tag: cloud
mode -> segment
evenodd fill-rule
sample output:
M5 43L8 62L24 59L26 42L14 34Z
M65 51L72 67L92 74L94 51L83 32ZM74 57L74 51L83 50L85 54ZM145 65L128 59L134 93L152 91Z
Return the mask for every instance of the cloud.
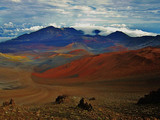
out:
M159 1L151 0L153 2L144 1L146 0L139 1L127 0L129 1L122 0L116 1L118 0L89 0L85 1L81 0L80 1L76 0L1 0L0 3L0 10L2 11L0 15L0 24L4 24L4 22L9 22L9 20L13 20L15 23L22 24L26 22L30 23L34 23L36 26L38 22L39 23L43 25L49 23L56 22L54 23L59 23L64 22L64 23L69 25L73 23L75 23L79 20L89 23L94 24L100 25L103 21L103 26L109 22L110 23L117 23L115 24L124 23L153 23L157 22L157 24L160 20L159 14L160 15L159 9L160 3ZM1 7L2 6L6 6L8 9ZM18 3L19 5L16 4Z
M44 26L33 26L28 28L16 29L17 32L26 31L30 31L31 32L39 30L48 26L52 26L57 28L61 28L61 25L57 25L56 23L49 23L48 25ZM63 23L62 22L62 24L63 24Z
M12 39L14 37L0 37L0 42L2 42Z
M72 12L66 11L63 9L53 9L53 11L63 14L67 14L70 15L71 13Z
M71 0L38 0L39 3L46 4L53 6L62 7L62 8L70 6L68 4L68 2L71 2Z
M36 0L41 4L46 5L51 7L64 8L65 8L69 7L69 3L73 2L71 1L73 0Z
M126 28L128 27L124 24L119 24L121 25L117 24L114 24L110 26L98 26L94 24L81 24L79 23L72 26L73 27L78 30L82 30L86 33L84 34L93 34L92 31L96 29L100 30L100 32L101 30L100 35L104 35L104 36L112 33L117 31L121 31L133 37L146 36L156 36L157 34L149 32L141 31L143 30L134 29Z
M33 26L33 27L20 29L23 31L36 31L40 29L44 28L44 26ZM18 31L19 31L19 30L18 29Z
M14 27L14 24L11 22L7 23L4 23L4 27L6 28L10 28Z
M127 27L127 25L125 24L112 24L109 26L114 27L121 27L119 28L123 27Z
M17 3L22 1L20 0L10 0L13 2L17 2Z
M101 31L100 34L101 35L105 36L117 31L121 31L129 35L130 36L134 37L141 36L154 36L158 35L156 33L148 32L138 29L133 29L129 28L130 24L129 26L125 24L116 24L100 25L85 23L85 24L82 22L86 21L84 22L88 21L86 19L82 19L78 20L78 23L74 24L74 23L71 25L67 25L66 23L62 23L64 22L58 24L56 23L55 22L43 25L38 25L34 26L34 24L28 24L26 23L21 25L17 25L11 22L3 24L5 25L1 27L0 26L1 37L3 37L5 38L1 38L1 40L6 40L7 38L4 37L14 37L21 35L25 33L27 33L39 30L40 29L44 28L48 26L53 26L57 28L66 27L72 27L78 30L81 30L85 32L85 34L89 34L92 35L95 33L91 32L96 29L100 30ZM97 18L97 19L89 19L89 21L92 20L91 21L93 20L98 22L101 21L103 22L103 20ZM131 26L133 27L132 24Z
M57 28L61 28L61 26L56 24L57 23L50 23L49 26L52 26Z
M115 31L116 30L120 30L125 32L130 35L134 36L151 35L155 34L139 30L142 29L148 31L152 31L158 33L160 28L160 1L156 0L147 0L149 1L144 0L138 1L140 0L118 0L120 1L114 0L57 0L0 0L0 26L3 26L7 30L13 30L9 28L17 28L17 30L14 30L13 33L16 32L18 36L26 32L33 31L37 30L49 25L51 22L56 27L65 26L69 27L74 25L75 23L79 23L83 24L85 23L93 26L85 26L91 28L98 27L104 31L100 33L105 35ZM132 29L128 28L125 24L129 25L133 25ZM30 24L23 27L21 25L24 23ZM5 35L12 33L6 31ZM89 33L92 30L88 30ZM141 27L138 25L140 23Z
M109 20L106 20L98 18L81 18L83 19L78 19L78 21L93 22L91 21L98 22L107 22ZM113 22L115 21L111 21L109 22Z
M14 31L12 30L3 29L3 32L6 33L12 33Z
M95 8L87 6L83 6L85 5L81 6L80 5L78 6L73 6L68 8L71 10L79 10L79 12L82 12L84 14L96 15L100 14L98 15L102 15L107 14L107 12L105 8Z
M31 32L36 31L46 27L48 26L52 26L58 28L62 28L60 27L65 25L65 23L61 23L61 25L57 25L56 23L49 23L49 24L42 26L32 26L28 28L29 27L21 28L17 28L13 31L20 32L28 32L26 31ZM11 30L6 30L9 31Z
M83 11L91 11L92 9L90 7L86 6L74 6L69 9L77 9Z

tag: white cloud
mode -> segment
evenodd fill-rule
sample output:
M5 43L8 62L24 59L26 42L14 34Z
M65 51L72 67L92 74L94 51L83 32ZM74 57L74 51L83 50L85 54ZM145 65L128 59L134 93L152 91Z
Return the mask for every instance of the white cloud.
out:
M17 3L22 1L20 0L10 0L13 2L17 2Z
M68 7L68 5L64 3L59 3L53 2L55 3L51 2L48 2L49 5L51 5L59 7L64 7L62 8L67 7Z
M66 14L71 15L71 12L67 11L63 9L53 9L53 11L63 14Z
M125 24L112 24L109 26L114 27L127 27L127 25Z
M12 39L14 37L0 37L0 42L2 42Z
M14 31L12 30L3 29L3 32L6 33L12 33Z
M88 6L73 6L68 9L75 10L79 10L84 13L87 14L91 14L95 15L100 14L107 14L107 11L103 8L99 8L95 9L95 10Z
M57 23L50 23L49 26L54 26L52 27L60 28L62 26L55 24ZM63 22L63 24L64 24L64 23Z
M22 31L36 31L40 29L44 28L44 26L32 26L34 27L27 28L23 28Z
M110 22L114 23L116 21L103 20L105 19L97 18L81 18L83 19L79 19L76 21L89 22Z
M29 28L25 28L19 29L17 27L15 31L18 32L24 31L23 32L27 31L31 31L31 32L39 30L48 26L52 26L57 28L61 28L61 26L62 24L64 27L65 23L61 23L61 25L58 25L55 23L48 23L50 24L46 24L45 26L33 26Z
M116 18L127 18L128 16L121 13L119 13L116 11L107 11L107 15L106 13L104 17L111 18L109 17Z
M73 2L70 0L37 0L41 3L46 4L59 7L63 7L64 8L69 7L68 2Z
M4 23L4 27L6 28L10 28L14 27L14 24L11 22L7 23Z
M81 24L79 23L72 26L73 27L78 30L82 30L86 33L84 34L93 34L92 31L96 29L100 30L100 32L101 30L100 35L107 35L117 31L121 31L133 37L142 36L156 36L157 34L149 32L146 32L141 30L135 29L136 30L132 29L126 28L128 27L124 24L119 24L121 25L115 24L114 24L111 26L98 26L94 24Z
M105 17L109 18L112 17L117 18L128 17L128 16L118 12L119 11L113 10L108 10L104 7L103 6L95 8L93 8L89 6L85 5L87 6L82 5L80 6L81 5L77 5L75 6L71 6L67 9L73 10L72 11L76 10L80 10L78 11L82 14L84 14L88 16L88 15L92 15L96 17L97 17L97 15L102 17L99 18L104 18Z
M90 11L92 9L90 7L86 6L74 6L69 9L78 9L84 11Z

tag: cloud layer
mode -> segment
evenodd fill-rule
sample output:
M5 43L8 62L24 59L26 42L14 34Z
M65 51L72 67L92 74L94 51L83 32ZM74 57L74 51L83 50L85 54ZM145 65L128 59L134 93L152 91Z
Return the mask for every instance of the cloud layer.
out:
M41 25L42 26L38 25L34 26L35 25L25 24L21 25L17 25L11 22L7 23L6 23L1 27L0 28L0 42L11 39L12 38L16 37L25 33L29 33L44 28L48 26L53 26L58 28L65 27L72 27L78 30L82 30L86 34L94 35L93 31L98 29L98 30L102 31L98 34L105 36L117 31L121 31L129 35L130 36L134 37L147 36L154 36L158 35L156 33L148 32L143 31L138 29L133 29L129 28L126 24L113 24L106 26L100 26L93 24L87 24L77 23L73 25L69 26L68 26L64 23L57 25L56 23L52 23L44 25L45 26Z
M46 23L48 24L54 22L58 24L63 23L69 24L74 23L80 22L81 23L89 22L99 25L97 24L116 23L160 23L160 1L156 0L140 0L142 1L134 0L100 0L46 0L3 0L1 1L0 2L0 12L1 12L0 16L1 20L0 19L0 24L4 24L4 22L11 22L9 21L20 23L24 23L28 22L33 23L39 23L43 24Z
M86 33L84 34L93 34L93 32L92 31L97 29L101 31L100 34L100 35L104 35L104 36L112 33L117 31L121 31L129 35L130 36L134 37L147 36L156 36L157 34L149 32L146 32L141 30L135 29L131 29L126 26L128 25L122 24L113 24L109 26L99 26L92 24L76 24L73 26L71 26L78 30L82 30Z
M156 0L115 0L0 0L0 37L14 37L21 34L25 32L29 32L37 30L46 26L51 25L58 27L62 27L66 26L68 27L73 26L78 29L84 29L83 25L89 25L90 31L94 28L98 28L102 30L101 34L105 35L118 30L126 33L133 36L152 35L156 35L153 33L160 33L159 28L160 30L160 1ZM143 32L147 30L149 32Z

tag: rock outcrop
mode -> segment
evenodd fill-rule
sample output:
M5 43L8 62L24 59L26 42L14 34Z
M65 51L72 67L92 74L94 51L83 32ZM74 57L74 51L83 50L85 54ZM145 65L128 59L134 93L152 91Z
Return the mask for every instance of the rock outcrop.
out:
M59 104L64 103L64 101L67 97L67 95L61 95L57 97L55 101L58 105Z
M89 111L93 110L93 108L91 104L87 102L84 98L82 98L79 103L78 106L80 108L84 110L88 110Z
M142 104L160 104L160 89L156 90L158 91L152 91L147 95L146 95L138 100L137 104L139 105Z

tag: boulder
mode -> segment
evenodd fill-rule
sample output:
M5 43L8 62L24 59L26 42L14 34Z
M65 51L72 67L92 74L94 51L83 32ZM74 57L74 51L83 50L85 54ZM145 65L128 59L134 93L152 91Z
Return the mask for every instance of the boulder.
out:
M97 100L94 98L96 97L93 97L89 98L89 101Z
M15 103L13 99L10 99L10 101L7 101L3 102L3 107L12 105L13 107L15 104Z
M59 104L64 103L64 101L67 97L67 95L61 95L57 97L55 101L58 105Z
M159 104L160 102L160 89L156 90L158 91L152 91L148 94L138 100L137 104Z
M93 108L91 104L87 102L83 97L79 102L78 107L84 110L88 110L89 111L93 110Z

